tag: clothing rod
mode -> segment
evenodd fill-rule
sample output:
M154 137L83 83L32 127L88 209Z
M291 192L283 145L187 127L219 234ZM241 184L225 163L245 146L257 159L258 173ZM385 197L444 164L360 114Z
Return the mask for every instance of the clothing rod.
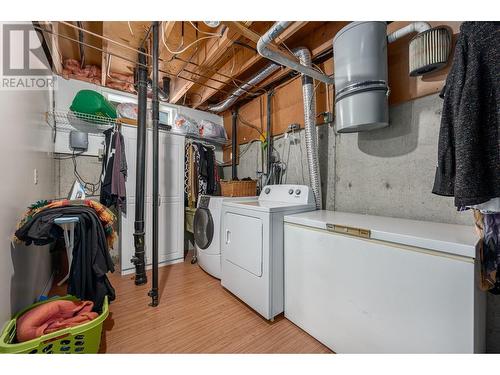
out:
M106 51L101 48L94 46L84 42L81 42L85 46L97 50L110 56L113 56L140 66L144 65L143 66L147 68L151 67L151 65L145 64L141 64L136 61L112 52ZM44 32L72 41L76 43L80 43L79 41L73 38L69 37L65 35L59 34L45 28L39 27L34 26L34 29ZM222 89L216 88L212 86L190 79L186 77L179 77L190 82L224 93L228 95L232 95L232 92ZM172 77L175 77L175 74L159 69L159 71L163 73ZM143 54L147 56L147 54Z
M135 48L116 41L112 39L93 32L82 27L79 27L70 23L63 21L56 21L68 26L76 30L84 32L96 37L112 43L129 50L146 55L148 57L152 58L152 56L146 52L142 52ZM237 81L241 83L248 83L244 81L224 74L216 70L209 67L203 67L203 69L209 70L226 78ZM187 64L193 65L197 67L201 67L200 65L188 60L183 59L174 54L172 59L176 59ZM158 60L163 63L167 63L170 61L163 60L160 56ZM222 82L221 83L229 84L232 82ZM186 69L182 68L181 72ZM146 37L144 38L143 43L146 39ZM250 85L256 87L256 85ZM197 72L193 74L198 74ZM235 85L237 88L239 86ZM180 77L184 79L186 78Z

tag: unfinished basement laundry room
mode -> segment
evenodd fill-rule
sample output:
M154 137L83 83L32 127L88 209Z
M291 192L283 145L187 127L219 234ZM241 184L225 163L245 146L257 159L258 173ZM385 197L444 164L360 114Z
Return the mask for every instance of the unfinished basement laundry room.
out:
M382 9L364 15L351 8L347 14L327 10L303 14L297 9L255 7L248 15L239 9L229 16L218 6L189 1L170 14L166 6L134 11L139 5L121 8L115 19L107 20L114 11L64 9L52 16L48 9L34 17L20 8L13 19L1 22L2 60L0 96L2 180L0 276L0 354L223 354L221 362L236 354L323 354L303 359L342 358L344 354L500 354L500 22L485 10L456 16L424 5L415 13Z

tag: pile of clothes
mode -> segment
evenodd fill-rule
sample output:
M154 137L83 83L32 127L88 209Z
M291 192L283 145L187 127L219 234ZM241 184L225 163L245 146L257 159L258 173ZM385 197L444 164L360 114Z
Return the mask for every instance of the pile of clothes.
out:
M90 301L83 301L59 300L49 301L33 308L19 317L16 322L16 336L17 342L23 342L31 340L47 334L86 323L98 317L97 313L93 311L93 303Z
M456 208L461 211L470 209L474 211L475 222L480 239L477 248L481 269L480 288L500 295L500 119L500 22L463 22L455 49L452 66L441 94L444 100L439 139L438 160L433 191L435 194L454 197Z
M220 178L214 150L201 143L195 142L186 143L185 158L185 196L186 206L193 208L197 205L198 196L203 194L214 195L220 195Z
M75 224L73 258L71 264L67 293L84 300L89 300L94 303L93 310L100 311L107 294L109 301L115 300L115 292L106 275L109 272L114 272L114 266L108 250L112 246L116 237L113 228L115 218L114 214L101 203L90 200L59 200L57 201L39 201L30 207L21 220L15 233L15 240L23 242L27 245L33 244L43 246L55 241L63 236L63 229L53 221L57 218L68 217L76 217L80 220Z

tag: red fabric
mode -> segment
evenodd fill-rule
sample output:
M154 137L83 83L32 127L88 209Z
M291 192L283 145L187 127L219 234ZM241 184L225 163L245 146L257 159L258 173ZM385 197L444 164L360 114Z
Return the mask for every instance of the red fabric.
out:
M92 312L93 302L89 301L78 301L56 300L54 301L45 303L37 307L30 310L17 319L17 328L16 333L18 342L28 341L46 334L54 332L62 329L79 325L90 321L96 318L99 314Z

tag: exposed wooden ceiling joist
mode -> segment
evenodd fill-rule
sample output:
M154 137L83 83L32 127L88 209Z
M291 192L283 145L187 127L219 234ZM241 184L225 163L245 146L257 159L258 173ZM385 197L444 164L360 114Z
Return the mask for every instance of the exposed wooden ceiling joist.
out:
M42 32L44 38L49 48L53 64L53 68L56 74L61 75L63 68L63 57L60 51L59 38L55 35L59 33L58 28L58 22L53 22L43 21L39 23L44 29L52 30L55 34L50 34L46 32Z
M306 26L309 23L306 21L298 21L300 22L295 22L288 28L283 33L276 41L278 43L284 43ZM242 58L243 62L238 69L234 74L234 78L244 73L258 62L264 58L256 52L254 55L249 58ZM239 22L224 22L230 28L236 28L242 32L244 36L256 43L261 36ZM193 92L195 95L199 95L201 99L195 103L192 107L197 108L202 105L214 95L218 92L217 90L204 88ZM226 85L231 83L231 79L222 77L221 80L226 83L216 83L212 85L217 88L222 89ZM235 65L233 60L229 60L220 70L223 71L228 71ZM246 50L243 50L241 54L245 54ZM232 59L238 59L237 55Z
M237 40L241 37L241 34L230 30L227 30L221 38L214 40L209 47L207 42L208 51L199 51L204 54L202 64L194 69L195 73L199 73L201 74L206 73L204 67L209 67L214 66L221 57L226 53L228 48ZM181 78L177 78L172 82L170 103L175 103L181 99L194 85L195 83L185 80ZM250 26L251 22L247 22L245 26Z

